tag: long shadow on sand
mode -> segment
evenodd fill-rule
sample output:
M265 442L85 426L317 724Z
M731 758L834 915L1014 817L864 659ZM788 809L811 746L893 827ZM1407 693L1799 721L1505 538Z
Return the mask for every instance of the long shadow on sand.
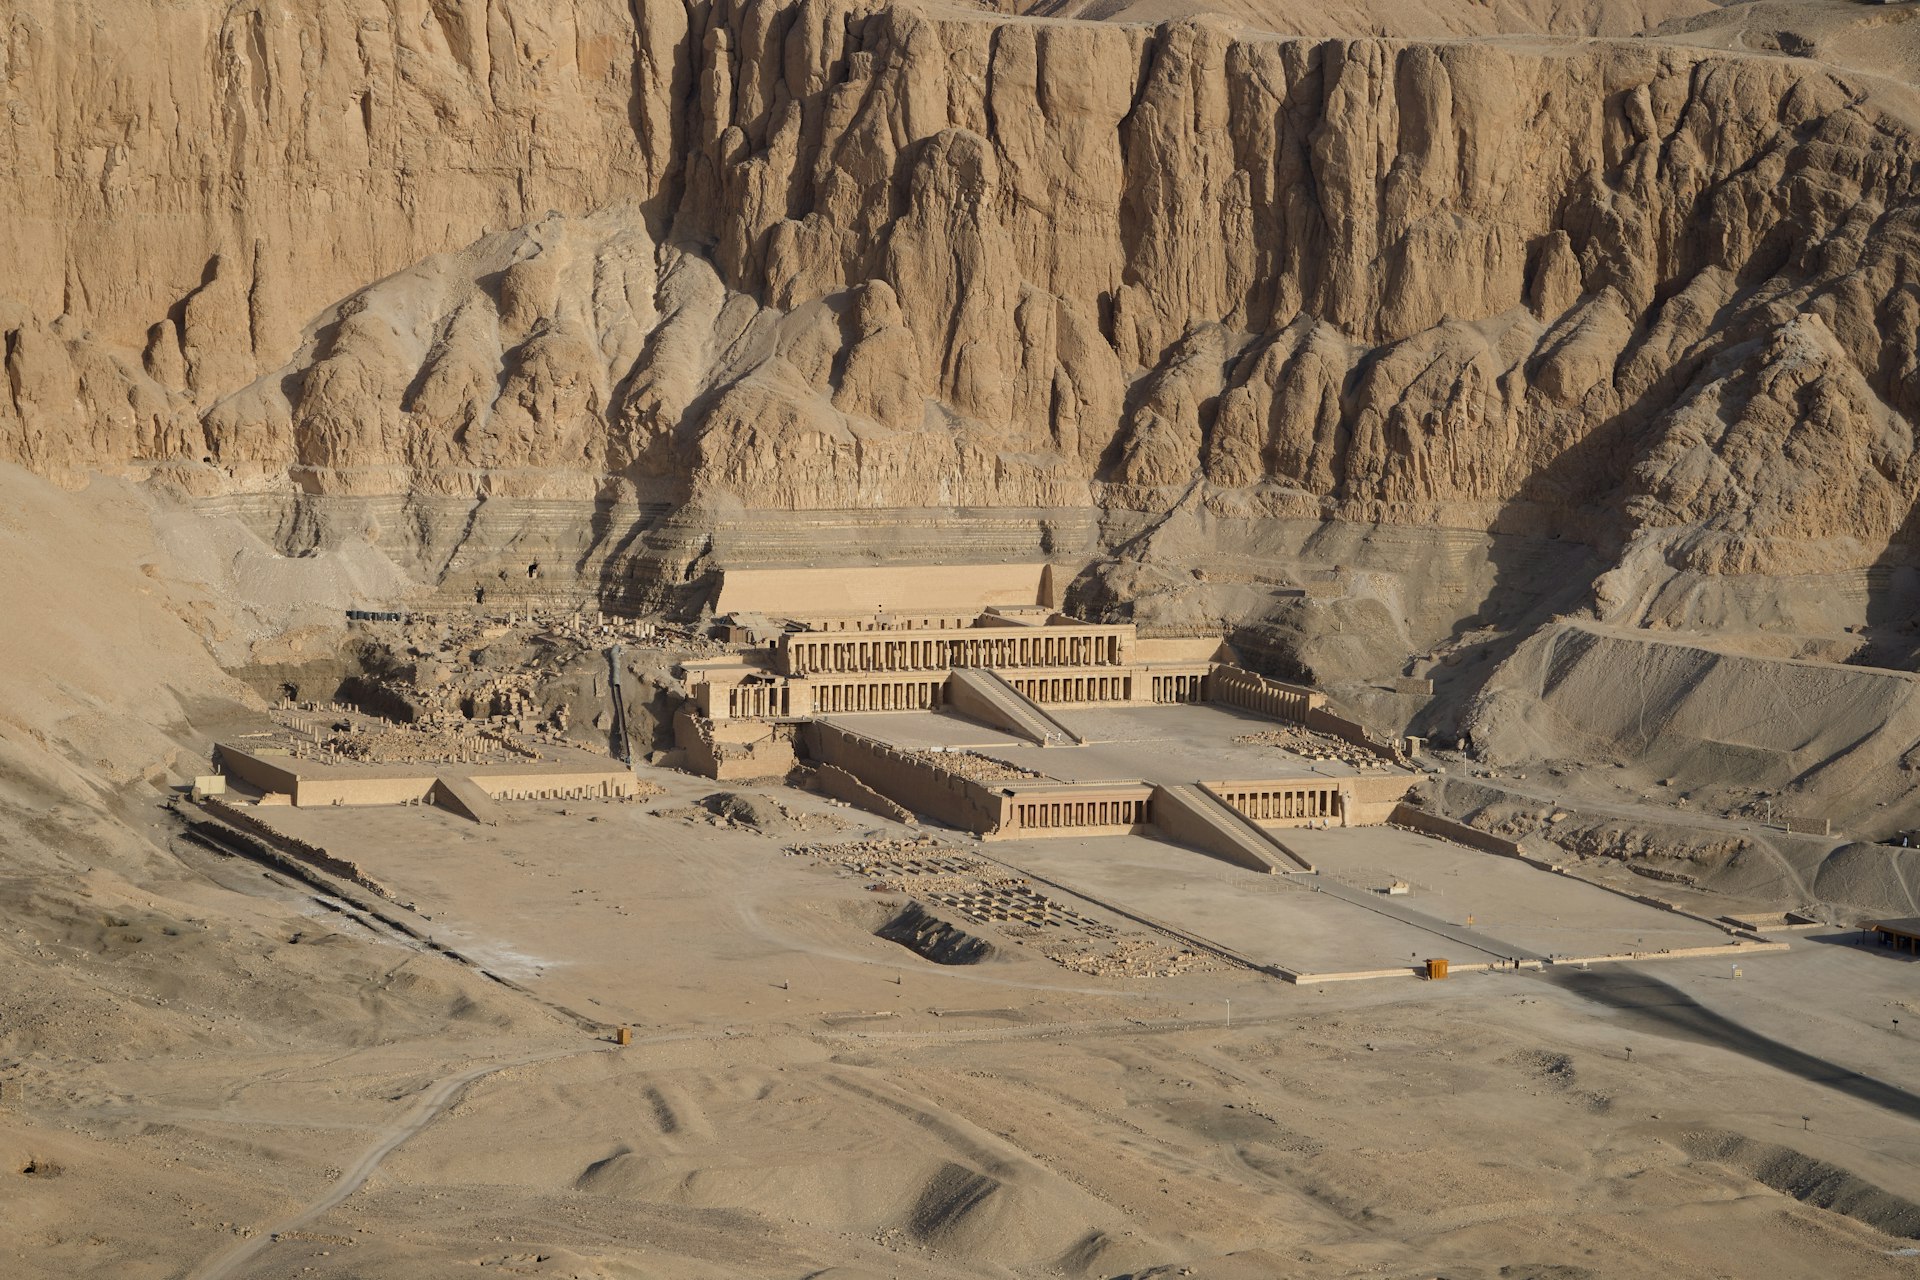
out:
M1707 1008L1678 988L1652 977L1627 969L1583 971L1557 967L1541 975L1548 981L1593 1002L1620 1011L1623 1025L1639 1031L1720 1047L1817 1084L1825 1086L1892 1113L1920 1121L1920 1096L1861 1074L1758 1033Z

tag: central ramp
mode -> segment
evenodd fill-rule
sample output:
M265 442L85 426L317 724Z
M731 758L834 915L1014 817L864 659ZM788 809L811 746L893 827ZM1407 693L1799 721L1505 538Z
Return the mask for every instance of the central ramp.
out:
M437 777L430 797L431 803L484 825L500 825L507 816L499 803L467 776L450 774Z
M1153 822L1170 839L1248 869L1271 873L1313 872L1312 864L1196 783L1157 786L1153 795Z
M980 668L956 668L950 674L947 689L947 701L950 709L1045 747L1081 745L1081 740L995 672Z

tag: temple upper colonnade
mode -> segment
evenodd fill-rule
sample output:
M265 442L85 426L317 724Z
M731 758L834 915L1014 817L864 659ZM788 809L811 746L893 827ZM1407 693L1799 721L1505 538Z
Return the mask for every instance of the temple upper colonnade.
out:
M936 632L790 633L780 638L775 666L785 675L802 676L818 673L868 673L884 671L943 671L958 668L1009 669L1124 666L1131 662L1136 629L1130 624L1113 625L973 628L964 632L943 634Z

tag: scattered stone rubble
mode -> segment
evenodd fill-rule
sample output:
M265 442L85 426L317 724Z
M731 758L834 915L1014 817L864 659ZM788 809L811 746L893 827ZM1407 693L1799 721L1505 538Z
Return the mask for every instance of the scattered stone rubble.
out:
M791 808L776 801L732 792L717 792L692 805L651 811L653 816L766 835L779 835L817 830L830 832L845 830L848 824L838 817Z
M1218 972L1226 967L1203 953L1145 938L1120 938L1104 949L1082 941L1047 941L1039 944L1039 950L1051 960L1073 971L1091 976L1121 978L1170 977L1188 973Z
M1340 762L1361 770L1378 770L1386 767L1386 763L1375 753L1332 736L1303 729L1289 728L1238 735L1233 740L1236 744L1270 746L1310 760Z
M941 878L961 883L979 883L988 877L988 863L956 850L929 836L909 839L873 838L828 845L791 846L784 850L787 855L804 857L862 876L923 880ZM1015 882L1008 876L1003 882Z
M904 753L949 773L982 783L1014 781L1051 780L1048 775L973 751L937 751L917 750Z
M371 716L339 704L284 704L271 712L271 719L285 732L271 736L295 758L359 764L511 764L544 759L539 747L517 741L492 725L477 725L458 718L403 724Z
M1022 945L1030 945L1048 959L1080 974L1113 978L1168 977L1190 972L1209 972L1221 967L1207 956L1135 933L1122 936L1113 926L1088 917L1035 890L1027 880L996 865L954 849L931 836L912 839L875 838L828 845L787 847L786 852L868 880L869 891L907 895L944 907L975 922L992 926Z
M728 647L680 626L583 610L504 614L411 614L404 622L358 624L378 648L367 673L355 678L355 701L370 709L399 713L417 722L487 722L525 733L567 733L571 716L563 702L555 706L544 678L617 645L629 653L653 652L673 661L716 656Z

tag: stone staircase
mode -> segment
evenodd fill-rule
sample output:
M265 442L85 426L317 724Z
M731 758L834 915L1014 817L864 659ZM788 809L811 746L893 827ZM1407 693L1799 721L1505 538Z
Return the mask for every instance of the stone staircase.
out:
M436 779L430 798L435 805L484 825L500 825L508 817L500 804L468 777L464 775L448 774Z
M994 671L977 668L956 668L951 672L948 700L953 709L1042 746L1080 746L1081 741L1043 709L1026 697Z
M1196 783L1157 786L1153 798L1154 825L1170 840L1197 849L1247 869L1276 873L1313 872L1313 864Z

